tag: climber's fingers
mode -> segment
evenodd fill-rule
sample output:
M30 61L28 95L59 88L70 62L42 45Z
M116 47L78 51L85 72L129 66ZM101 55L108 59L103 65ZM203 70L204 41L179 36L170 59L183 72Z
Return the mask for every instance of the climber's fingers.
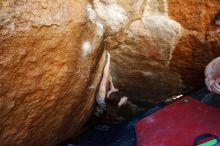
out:
M205 80L206 85L208 89L212 92L213 92L211 87L214 83L215 81L209 77L208 76Z
M211 87L212 91L215 93L220 94L220 86L218 82L215 82Z

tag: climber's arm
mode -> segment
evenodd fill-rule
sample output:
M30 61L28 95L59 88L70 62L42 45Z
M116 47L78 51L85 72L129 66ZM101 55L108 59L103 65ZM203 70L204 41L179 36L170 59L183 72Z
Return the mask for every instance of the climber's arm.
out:
M106 90L108 90L106 88L109 76L110 70L109 72L110 62L110 55L111 54L107 53L107 59L106 64L104 68L103 75L100 85L99 89L98 96L101 97L105 98L106 94Z
M220 77L220 57L216 58L215 62L214 62L212 71L210 75L211 75L212 79L216 80L216 79Z
M117 88L115 88L113 83L111 73L110 76L110 90L115 90Z
M115 88L113 83L111 73L109 78L111 79L109 79L110 85L110 89L107 94L107 99L112 92L120 91L116 88Z
M217 73L217 68L216 67L220 66L217 64L220 64L220 57L218 57L213 60L206 66L205 71L205 75L206 77L212 75L210 76L216 77L216 75L219 76L215 73Z

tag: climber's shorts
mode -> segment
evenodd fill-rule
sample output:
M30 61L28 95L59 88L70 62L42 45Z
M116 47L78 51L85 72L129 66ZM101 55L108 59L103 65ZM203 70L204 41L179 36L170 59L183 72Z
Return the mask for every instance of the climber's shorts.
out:
M103 113L106 109L106 104L104 100L106 98L98 97L97 96L96 100L98 104L97 111L101 113Z

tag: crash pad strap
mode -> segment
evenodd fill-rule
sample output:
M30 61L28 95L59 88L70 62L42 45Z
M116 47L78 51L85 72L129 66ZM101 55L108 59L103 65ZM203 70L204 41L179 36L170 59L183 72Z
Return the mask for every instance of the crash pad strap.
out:
M194 141L193 146L209 146L214 145L218 143L218 137L217 136L212 134L206 133L207 134L203 134L197 137L196 138ZM198 142L200 142L205 139L207 139L208 138L212 138L210 140L205 142L201 144Z

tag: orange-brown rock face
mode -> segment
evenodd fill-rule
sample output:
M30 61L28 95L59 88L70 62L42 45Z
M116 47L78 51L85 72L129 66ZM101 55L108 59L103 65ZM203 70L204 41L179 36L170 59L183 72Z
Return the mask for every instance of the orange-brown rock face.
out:
M176 46L170 66L171 69L179 74L181 78L182 82L182 91L189 91L197 87L201 86L204 82L204 68L211 60L220 55L220 44L219 46L220 41L218 41L218 36L213 36L205 37L206 33L214 30L210 24L213 17L219 10L220 6L220 2L218 0L204 1L198 2L191 0L187 1L183 1L169 0L168 2L169 10L169 14L171 18L179 22L186 29L184 35ZM217 38L214 42L213 38Z
M199 2L191 0L190 1L162 0L101 0L93 0L93 8L97 14L100 22L105 26L106 34L105 43L106 41L106 48L110 50L113 59L111 69L113 75L113 79L119 88L129 95L130 99L135 101L138 103L156 103L171 95L176 94L185 93L199 87L204 84L203 71L208 62L216 56L220 54L219 47L216 43L211 45L205 40L206 31L211 30L210 24L211 18L217 11L220 5L220 2L216 0L205 1Z
M206 32L212 30L210 23L211 18L220 7L220 2L216 0L202 1L189 0L185 1L176 0L78 0L10 0L0 0L0 146L10 145L23 146L53 145L77 133L91 113L96 88L100 78L105 59L103 52L104 48L110 51L112 57L111 70L115 84L122 91L128 94L129 98L140 105L153 104L171 95L182 93L192 90L204 84L203 71L208 62L220 54L219 47L220 41L214 36L205 37Z
M29 1L23 0L1 0L0 3L0 145L4 146L8 145L25 146L53 145L77 133L80 128L88 117L94 101L94 94L100 75L100 69L103 65L103 61L98 64L102 53L101 40L101 34L97 35L96 26L89 22L86 16L85 9L88 0L41 0L37 1L33 0Z

